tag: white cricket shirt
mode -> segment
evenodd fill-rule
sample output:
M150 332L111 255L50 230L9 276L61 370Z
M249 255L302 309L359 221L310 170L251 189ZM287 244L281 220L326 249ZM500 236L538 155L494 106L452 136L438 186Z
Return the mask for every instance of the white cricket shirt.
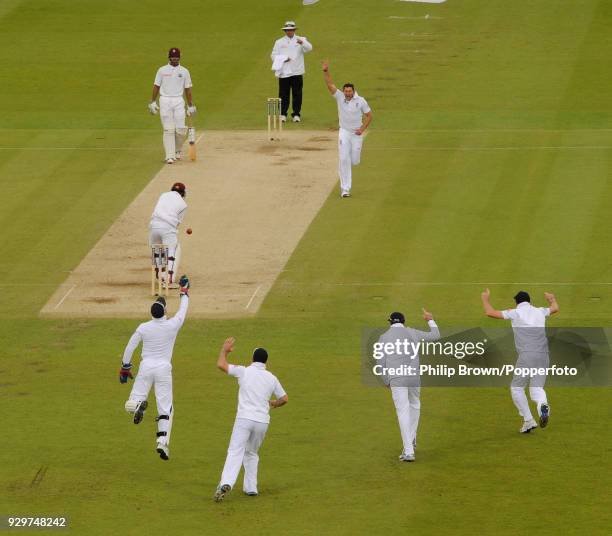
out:
M243 418L252 420L257 422L270 423L269 408L269 402L273 393L278 399L286 394L279 381L273 374L266 370L265 363L254 362L247 367L233 365L229 365L228 370L229 375L237 378L239 385L237 418Z
M168 64L159 68L156 74L154 84L160 88L160 96L167 97L183 97L184 89L193 87L189 71L184 67L180 65L175 67L169 64Z
M545 328L546 317L550 316L550 308L536 307L527 302L521 302L516 308L502 311L503 318L510 321L513 328L516 349L519 354L530 353L544 353L548 352L548 342L546 337Z
M169 319L165 316L159 319L154 318L147 322L140 324L130 339L124 352L123 359L123 363L130 363L134 351L142 340L142 360L141 365L154 366L171 363L173 349L177 335L184 322L187 312L189 299L187 295L181 295L179 309L175 316Z
M305 70L304 53L310 52L313 48L306 38L295 35L291 38L285 36L275 41L271 55L272 61L274 61L276 55L286 55L291 61L284 63L279 78L285 78L304 74ZM299 38L304 42L300 45L297 41Z
M338 108L339 124L341 129L347 130L352 133L362 126L362 118L363 114L369 113L371 110L366 100L362 97L358 95L347 101L342 91L338 89L332 97L337 101Z
M182 222L187 210L187 205L182 196L177 191L170 191L161 194L152 214L150 223L152 227L169 225L175 228Z

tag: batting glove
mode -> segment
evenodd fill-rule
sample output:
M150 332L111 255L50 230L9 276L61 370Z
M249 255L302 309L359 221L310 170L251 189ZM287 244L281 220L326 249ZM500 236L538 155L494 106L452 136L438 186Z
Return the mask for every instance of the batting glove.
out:
M190 105L192 106L188 106L187 110L187 114L188 116L192 116L195 115L197 110L195 105Z
M133 379L133 375L131 371L132 365L131 363L125 364L126 363L122 364L122 368L120 370L119 379L121 384L127 383L128 379L129 378Z
M180 295L188 295L190 287L190 282L187 276L186 275L182 275L179 281L180 291Z
M153 115L154 115L158 112L159 108L159 107L156 102L152 101L148 106L149 112Z

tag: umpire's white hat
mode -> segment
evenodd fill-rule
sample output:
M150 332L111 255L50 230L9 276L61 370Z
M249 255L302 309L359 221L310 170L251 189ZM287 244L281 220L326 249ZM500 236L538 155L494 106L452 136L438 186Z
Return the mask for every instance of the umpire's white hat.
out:
M297 28L296 23L293 21L286 21L282 29L282 30L286 31L287 30L296 30Z

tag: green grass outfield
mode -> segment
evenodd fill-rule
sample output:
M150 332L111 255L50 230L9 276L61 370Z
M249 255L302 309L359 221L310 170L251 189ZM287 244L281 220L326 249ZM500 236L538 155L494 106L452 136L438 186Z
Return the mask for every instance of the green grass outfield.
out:
M389 392L360 384L360 329L383 324L389 311L400 308L416 326L421 305L432 309L441 326L491 325L481 314L479 291L489 284L495 305L509 307L513 293L523 286L539 299L544 289L556 292L563 311L550 325L609 326L612 291L611 223L612 100L609 96L612 6L604 0L554 1L451 0L436 6L387 0L326 0L305 9L298 0L160 2L4 0L0 5L0 44L5 60L0 95L0 221L5 262L0 265L0 399L4 434L0 454L0 514L68 514L74 534L372 534L417 532L423 534L605 534L610 530L610 389L551 388L552 426L525 437L516 433L520 423L506 389L430 389L423 392L417 464L399 464L400 437ZM146 110L153 77L170 46L180 46L194 80L200 129L263 128L265 98L276 92L268 55L284 20L293 18L316 48L307 58L303 128L333 128L336 112L322 82L317 62L329 57L335 82L353 81L374 109L374 121L355 175L354 197L346 202L330 195L255 319L231 321L188 321L176 342L174 375L176 412L169 464L155 456L152 411L138 428L131 425L122 407L129 389L116 381L121 352L137 322L130 320L42 320L36 315L57 287L161 166L161 128ZM235 409L236 387L213 366L220 342L235 334L239 357L260 343L271 351L270 365L290 395L290 405L275 413L261 453L260 497L251 501L237 492L221 505L210 501L223 464ZM33 480L41 467L45 478Z

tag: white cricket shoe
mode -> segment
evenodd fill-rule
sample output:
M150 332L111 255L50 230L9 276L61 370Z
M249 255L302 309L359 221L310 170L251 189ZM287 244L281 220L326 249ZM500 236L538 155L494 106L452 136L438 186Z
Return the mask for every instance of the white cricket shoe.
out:
M280 115L280 121L282 122L286 122L287 117L284 115Z
M530 431L538 427L537 422L536 424L535 420L531 419L532 420L526 421L524 422L520 430L518 431L521 433L530 433Z
M301 122L301 119L299 115L297 115L293 116L293 119L292 119L294 123L298 123Z
M173 164L175 163L175 159L171 158L167 158L165 162L167 163L165 164Z
M405 462L414 462L415 460L415 453L409 454L402 452L403 453L399 456L399 460Z
M347 190L342 190L341 194L341 198L346 198L350 197L350 192Z
M176 161L180 161L182 158L182 153L179 151L178 150L175 154L175 159Z
M213 498L214 498L215 502L221 502L225 497L231 490L231 486L229 484L225 484L217 487L216 491Z
M169 447L159 442L157 444L156 450L162 460L168 460L169 458Z

